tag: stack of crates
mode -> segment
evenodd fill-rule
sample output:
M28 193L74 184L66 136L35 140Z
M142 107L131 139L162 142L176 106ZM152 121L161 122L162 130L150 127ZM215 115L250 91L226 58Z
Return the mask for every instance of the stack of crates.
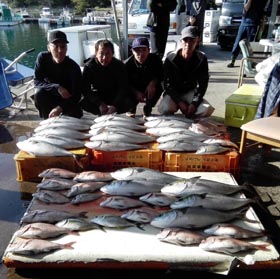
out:
M217 38L218 29L220 13L220 10L206 10L205 12L204 21L203 38L203 42L206 43L216 42Z

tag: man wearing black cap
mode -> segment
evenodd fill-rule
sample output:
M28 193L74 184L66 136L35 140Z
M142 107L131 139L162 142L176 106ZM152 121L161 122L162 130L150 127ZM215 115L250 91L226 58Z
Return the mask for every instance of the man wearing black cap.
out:
M204 53L196 49L196 47L199 42L199 32L196 26L188 26L183 29L180 38L181 47L175 52L169 54L165 60L164 65L164 90L163 97L158 108L159 112L164 115L173 114L179 110L188 118L201 117L205 117L209 116L213 113L214 109L210 104L203 99L208 86L209 77L208 60Z
M150 53L150 48L148 39L144 37L140 37L135 39L132 43L132 55L126 60L124 62L126 66L128 74L129 84L133 94L136 100L135 106L131 108L130 113L135 115L137 104L141 102L145 103L143 110L143 116L151 116L152 108L155 106L161 95L163 90L161 84L163 76L163 68L162 61L159 56L153 53Z
M35 65L34 77L35 89L35 94L34 99L35 105L39 112L40 117L45 118L54 117L62 114L78 118L82 117L83 113L78 103L81 97L81 69L77 63L66 55L67 51L67 45L68 41L65 33L61 31L53 31L49 34L49 38L47 47L48 51L39 52Z

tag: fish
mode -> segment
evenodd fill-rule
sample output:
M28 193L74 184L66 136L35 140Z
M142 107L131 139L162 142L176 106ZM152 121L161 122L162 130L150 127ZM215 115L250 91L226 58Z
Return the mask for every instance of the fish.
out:
M113 215L98 215L90 219L90 221L103 227L112 228L119 228L136 227L134 226L138 227L140 226L135 223L131 222L119 216Z
M170 206L173 209L178 209L188 207L194 207L199 206L204 208L208 208L223 211L227 211L237 209L243 207L249 207L252 203L256 202L252 199L248 198L235 197L224 195L212 193L206 193L204 194L194 194L186 196L180 199L173 202Z
M204 143L213 145L211 144L218 144L222 146L228 147L232 147L238 150L239 148L236 144L231 141L227 139L215 138L209 138L211 139L207 139L202 142Z
M43 239L52 238L63 235L68 234L74 234L71 230L67 228L62 228L52 224L47 223L37 222L38 223L33 223L25 225L15 232L15 236L23 238L32 238ZM76 232L75 234L78 235Z
M76 130L71 129L62 127L54 127L52 128L43 130L34 134L34 136L56 135L56 136L63 137L67 137L71 139L76 139L83 140L88 139L92 136L90 134L85 132L81 132Z
M93 201L100 198L101 196L102 198L102 194L98 193L82 193L77 195L71 199L71 204L72 204L79 205L77 204Z
M65 115L58 115L60 116L53 117L40 121L39 125L45 125L53 123L69 123L69 125L81 124L85 124L90 125L92 124L93 120L91 120L84 118L77 118Z
M69 122L65 121L66 122L61 121L57 121L57 122L48 123L43 125L40 125L34 129L34 132L37 133L46 129L59 128L66 128L78 131L86 131L90 129L90 125L85 123L82 123L78 122L74 124L76 125L69 125Z
M137 131L124 127L120 127L108 126L110 127L104 126L106 127L102 127L92 128L89 130L89 132L92 136L97 135L104 132L116 132L116 133L120 132L129 133L136 136L140 134L143 134L143 131Z
M180 128L188 129L191 124L187 122L175 119L165 119L161 118L163 119L157 119L148 121L144 123L145 126L149 128L163 127L167 127Z
M122 217L120 218L124 218L128 220L134 221L140 223L150 223L152 219L156 216L160 214L160 212L150 207L141 207L137 208L133 208L128 210L120 216Z
M164 229L159 233L156 236L160 241L182 246L194 245L195 244L200 244L202 240L203 240L207 237L206 236L197 231L193 231L185 229L173 228L168 228Z
M121 127L128 128L132 130L139 131L145 131L146 129L147 128L143 125L137 124L131 121L116 120L112 119L114 120L109 120L103 121L96 123L90 126L90 129L92 129L104 127Z
M97 225L82 218L68 218L58 222L55 224L56 226L71 230L72 231L85 231L93 229L99 228Z
M58 191L68 189L70 189L76 182L72 180L64 178L56 177L51 177L53 178L49 178L43 179L43 181L37 184L36 188L40 190L42 189L54 191Z
M163 136L158 137L156 140L158 143L164 143L168 141L176 140L181 141L189 140L190 141L196 141L205 142L209 137L205 135L201 134L198 134L188 130L185 130L185 131L174 133Z
M33 193L32 196L37 199L48 204L53 204L51 203L60 204L69 203L70 201L70 200L67 196L63 194L58 191L40 190L40 191Z
M96 135L94 135L90 137L90 141L105 141L109 142L114 141L120 141L124 143L141 144L147 143L155 141L155 138L151 136L139 132L138 134L128 132L120 131L112 131L108 130L103 132Z
M162 143L159 144L158 147L159 150L162 150L170 152L194 152L198 150L203 144L199 141L191 141L193 142L184 141L172 140L174 141L169 141Z
M151 182L143 180L114 180L114 181L101 187L100 190L105 193L111 195L131 196L132 197L144 195L144 194L154 192L159 192L162 187L162 185L154 182Z
M49 168L43 171L38 174L38 177L45 178L49 178L56 177L72 179L77 175L77 173L66 169L58 168Z
M56 250L65 249L73 249L72 245L76 243L74 242L70 242L65 244L61 244L53 242L48 240L40 239L29 239L17 238L9 247L6 252L11 252L11 253L20 255L33 256L38 254L51 252Z
M183 128L177 127L179 128L173 127L156 127L154 128L148 128L146 129L146 133L152 135L159 137L168 135L174 133L179 133L187 129Z
M136 199L123 196L110 196L100 203L100 206L104 207L108 207L121 210L131 208L143 206L147 205L145 203L141 201Z
M177 199L176 197L167 195L160 193L149 193L143 196L139 197L140 200L153 205L158 206L168 206L172 203Z
M112 142L107 141L103 140L98 140L100 141L90 141L85 143L85 145L87 148L101 151L105 151L109 152L116 151L123 151L132 150L145 149L148 147L143 145L130 143L116 141Z
M181 197L188 196L194 194L202 194L209 193L216 194L229 195L237 193L243 191L250 191L247 186L243 185L234 185L206 179L202 179L200 176L197 176L186 179L179 179L166 185L162 187L161 192L169 195L173 195L177 197Z
M226 222L231 221L235 219L241 219L246 220L245 214L246 212L241 210L235 211L223 212L211 209L202 208L198 207L191 207L184 209L174 209L163 213L157 216L149 223L153 226L161 228L174 228L195 229L199 229L207 227L216 223Z
M26 212L21 219L20 223L33 223L38 222L55 223L64 219L71 218L86 218L86 213L88 212L83 212L77 213L77 214L65 211L53 210L41 210L37 209L39 210L34 210Z
M110 172L92 171L85 171L77 174L73 179L74 181L81 182L90 182L88 181L97 182L111 181L114 179L111 174Z
M158 115L154 116L156 115L146 117L147 122L148 121L161 120L161 119L166 120L174 120L183 121L187 123L193 123L193 120L189 118L187 118L184 116L180 114L175 114L177 115L173 114L175 115Z
M210 236L201 242L199 245L200 248L206 251L224 253L229 255L244 251L255 250L269 251L271 250L267 247L271 244L267 243L261 244L256 244L246 241L238 239L227 237L214 236Z
M217 236L226 236L234 238L252 238L261 237L267 235L266 231L264 230L256 230L246 229L242 227L235 224L229 223L217 223L219 224L215 224L208 228L204 229L204 233Z
M142 124L145 122L143 119L134 117L129 117L123 114L108 114L106 115L102 115L95 118L94 121L95 122L97 123L106 121L110 120L121 121L125 121L130 122L141 125Z
M203 155L208 154L218 154L228 152L233 150L232 147L224 147L219 145L213 144L207 144L199 147L195 153L195 154L199 154Z
M90 182L80 182L75 184L71 187L67 193L67 197L69 197L70 198L83 193L89 193L94 192L98 190L107 183L103 182L98 182L92 181L94 182L88 181Z
M26 139L28 140L21 141L16 143L17 147L21 150L26 152L34 156L49 156L47 157L56 156L73 156L73 153L62 148L56 145L51 144L46 142L34 140L32 140Z
M33 136L29 139L34 140L46 142L51 144L56 145L64 149L74 149L83 148L85 143L83 140L73 139L65 137L62 137L54 135L46 135L42 136L38 135L34 136Z
M175 181L179 178L175 176L170 174L164 173L158 170L142 167L126 167L128 168L123 168L110 173L113 178L117 180L138 180L154 182L160 184L164 185Z

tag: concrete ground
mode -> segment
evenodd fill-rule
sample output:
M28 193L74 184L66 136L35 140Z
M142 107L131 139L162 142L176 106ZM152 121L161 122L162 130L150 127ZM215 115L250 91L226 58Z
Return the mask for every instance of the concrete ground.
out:
M13 157L18 151L15 143L22 137L29 137L40 120L37 112L32 103L30 103L30 109L12 115L13 109L4 109L0 111L0 119L3 123L0 127L0 172L1 178L0 193L0 226L1 232L0 253L1 257L10 239L17 227L18 223L28 204L28 200L24 199L21 194L19 182L16 181L16 172ZM271 236L276 248L280 251L279 231L280 221L280 154L278 149L272 149L268 154L265 149L255 146L246 151L241 159L240 166L240 174L236 181L240 184L250 184L260 199L266 210L256 207L256 211ZM210 73L210 80L207 92L205 97L215 108L214 114L210 118L224 124L225 112L225 101L237 88L237 82L241 56L234 68L226 68L231 52L222 50L214 43L209 43L201 47L208 57ZM0 267L0 278L49 278L50 274L44 276L48 277L42 277L42 274L38 275L26 275L24 271L16 272L12 269L7 270L2 264ZM241 130L239 128L227 127L232 141L239 145L240 143ZM180 272L174 273L161 272L154 275L161 278L174 278L185 274ZM261 274L268 275L273 279L275 274L272 270L263 270L259 271L248 271L250 275ZM243 83L250 84L248 83L256 84L253 78L245 78ZM142 106L140 105L137 110L137 114L142 114ZM240 275L237 271L237 276L249 274L243 271ZM89 271L87 277L82 276L81 278L92 278ZM122 277L127 277L131 275L128 271L124 276ZM152 113L156 114L157 111L155 107ZM142 271L141 275L145 275L145 271ZM81 273L77 273L78 279ZM217 278L216 274L213 278Z

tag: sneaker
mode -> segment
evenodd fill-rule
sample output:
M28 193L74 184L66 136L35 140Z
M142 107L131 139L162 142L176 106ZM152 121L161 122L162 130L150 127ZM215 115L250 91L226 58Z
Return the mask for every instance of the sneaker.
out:
M152 108L150 105L144 105L143 109L143 113L145 117L150 116L151 116Z
M233 68L234 66L234 62L230 62L227 66L229 68Z

